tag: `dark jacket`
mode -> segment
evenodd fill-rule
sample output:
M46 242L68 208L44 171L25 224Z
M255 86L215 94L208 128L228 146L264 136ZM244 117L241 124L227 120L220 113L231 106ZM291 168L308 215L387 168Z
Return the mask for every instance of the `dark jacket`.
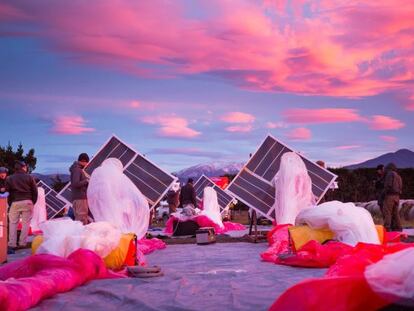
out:
M10 194L10 198L9 202L11 203L26 200L31 200L34 205L37 201L38 195L38 191L36 183L33 177L27 173L23 171L18 171L6 179L6 189Z
M180 205L183 206L187 204L193 204L195 208L196 207L197 207L196 193L195 192L193 185L189 183L188 183L183 187L182 188L180 194Z
M89 180L82 167L77 160L76 160L70 168L71 177L71 181L72 201L77 200L82 200L87 199L87 189L89 181Z
M170 205L178 206L179 202L179 193L171 189L167 193L167 203Z
M400 176L396 171L392 170L388 170L385 177L384 182L384 195L401 195L403 186L401 177Z

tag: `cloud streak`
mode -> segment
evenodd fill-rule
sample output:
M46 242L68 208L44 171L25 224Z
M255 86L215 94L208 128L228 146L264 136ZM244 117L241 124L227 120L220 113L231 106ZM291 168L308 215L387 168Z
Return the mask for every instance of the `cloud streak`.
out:
M189 123L185 118L172 115L171 116L165 115L160 115L158 116L148 116L141 118L142 122L147 124L154 125L158 126L159 128L157 132L160 136L164 137L177 138L194 138L202 134L200 132L190 128Z
M47 48L63 55L74 55L77 61L142 76L170 77L206 73L219 76L241 87L256 90L349 97L369 96L388 91L410 90L412 86L414 67L411 56L414 52L414 47L411 42L414 31L414 2L407 0L389 0L362 3L356 0L308 1L277 1L277 6L241 0L198 2L191 8L195 12L202 12L197 19L190 14L185 1L131 1L121 0L113 2L51 1L40 3L29 0L0 5L0 20L17 26L10 31L20 30L22 25L30 29L32 37L40 38Z
M312 134L310 130L306 128L300 127L301 128L296 128L290 131L286 134L286 137L291 140L300 141L304 141L309 140L312 138Z
M339 108L308 109L296 108L298 109L292 109L286 110L283 114L285 121L290 123L309 124L329 123L348 122L353 122L362 121L363 119L358 113L357 109Z
M94 128L86 127L86 122L82 116L58 116L53 121L53 126L50 131L55 134L62 135L79 135L87 133L94 132L95 130Z

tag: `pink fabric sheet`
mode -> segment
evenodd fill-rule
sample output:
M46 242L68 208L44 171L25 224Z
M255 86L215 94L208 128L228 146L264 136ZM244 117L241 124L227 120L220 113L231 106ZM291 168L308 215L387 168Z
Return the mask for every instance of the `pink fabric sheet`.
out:
M84 284L89 281L96 279L109 278L119 278L124 276L108 271L103 261L98 255L89 250L79 249L66 258L45 254L34 255L27 258L0 267L0 310L14 311L25 310L34 306L44 299L48 298L56 294L66 292Z
M146 238L139 240L137 243L138 249L145 255L149 254L155 251L156 250L165 249L166 247L166 243L163 241L157 238L147 239Z
M221 234L225 233L229 231L236 231L245 230L245 226L241 224L237 223L229 222L223 222L224 226L224 228L220 228L220 226L213 222L211 219L204 215L199 215L201 216L195 216L189 219L190 220L197 222L197 224L201 227L212 227L215 229L215 233L217 234ZM172 216L168 219L164 232L167 234L173 234L173 224L175 220L178 220L178 218Z

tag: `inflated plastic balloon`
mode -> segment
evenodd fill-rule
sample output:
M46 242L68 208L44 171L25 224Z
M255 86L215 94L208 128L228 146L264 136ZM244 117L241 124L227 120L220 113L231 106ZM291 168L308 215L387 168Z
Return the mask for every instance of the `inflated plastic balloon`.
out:
M275 212L276 221L278 225L287 224L294 224L297 216L300 210L314 206L315 202L315 197L312 192L312 182L305 165L300 156L293 152L287 152L282 155L279 170L274 179L275 193L275 201L272 208Z
M337 201L331 201L319 205L313 208L302 210L297 217L296 224L306 224L315 229L328 228L335 233L335 238L341 242L353 246L360 242L375 244L380 244L380 243L377 231L371 215L368 211L361 207L357 207L352 203L344 203Z
M30 225L33 233L40 230L39 225L39 224L47 220L46 206L45 195L45 191L42 187L38 187L38 198L36 203L34 206L33 213Z
M203 210L200 215L204 215L211 219L213 222L220 226L220 228L224 228L221 215L217 197L217 192L211 187L205 187L204 189L203 200Z
M118 227L122 233L135 233L139 239L143 238L148 230L149 222L149 205L147 200L141 192L123 172L123 165L118 159L110 158L104 161L101 166L95 169L91 176L87 192L89 208L94 217L95 221L106 221Z

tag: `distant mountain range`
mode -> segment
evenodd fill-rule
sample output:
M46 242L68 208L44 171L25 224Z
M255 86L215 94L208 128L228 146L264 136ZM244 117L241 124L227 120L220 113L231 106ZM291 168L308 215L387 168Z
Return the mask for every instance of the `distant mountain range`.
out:
M414 168L414 152L410 150L406 149L401 149L393 153L388 153L361 163L355 164L344 167L349 169L368 168L374 168L381 164L386 165L391 162L395 164L399 168Z
M209 177L221 176L227 174L236 174L240 171L244 164L245 163L234 162L229 163L209 163L199 164L179 171L174 173L181 181L185 181L189 177L196 179L203 174ZM407 149L402 149L392 153L388 153L361 163L351 165L344 167L349 169L366 168L375 168L377 165L382 164L386 165L391 162L395 163L398 168L414 168L414 152ZM56 174L47 175L34 173L33 176L42 180L48 184L52 185L56 176ZM60 179L65 182L69 181L70 177L68 174L59 174Z
M43 174L33 173L32 176L41 180L50 186L52 186L57 176L57 174ZM70 175L68 174L58 174L59 178L64 182L68 182L70 179Z
M244 164L244 163L233 162L231 163L213 163L199 164L179 171L174 173L180 180L184 180L191 177L196 179L204 174L209 177L221 176L227 174L236 174L240 171Z

